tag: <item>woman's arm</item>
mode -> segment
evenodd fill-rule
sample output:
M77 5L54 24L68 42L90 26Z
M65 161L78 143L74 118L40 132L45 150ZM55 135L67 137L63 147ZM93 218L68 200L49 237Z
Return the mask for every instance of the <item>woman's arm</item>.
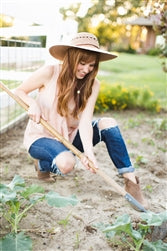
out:
M18 96L29 106L28 113L29 117L34 121L38 123L39 123L41 114L40 108L35 99L34 99L28 95L31 92L37 89L40 90L45 87L48 82L52 76L53 72L53 66L45 66L36 71L27 79L18 87L16 88L15 93Z
M80 135L84 150L85 155L93 162L96 168L98 168L97 164L96 159L93 152L93 142L92 144L93 134L92 121L93 113L95 105L97 98L99 92L100 84L98 80L95 80L92 90L92 93L88 100L88 101L84 110L81 116L79 127L79 129ZM82 163L89 169L88 165L88 161L84 160L82 160Z

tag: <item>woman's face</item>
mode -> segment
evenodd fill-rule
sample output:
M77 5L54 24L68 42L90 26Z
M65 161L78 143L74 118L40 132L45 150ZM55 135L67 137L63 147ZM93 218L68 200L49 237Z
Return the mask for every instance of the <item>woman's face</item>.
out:
M76 74L76 78L79 79L83 79L86 75L92 71L93 71L95 64L95 60L92 61L88 63L87 63L83 61L80 62L77 67Z

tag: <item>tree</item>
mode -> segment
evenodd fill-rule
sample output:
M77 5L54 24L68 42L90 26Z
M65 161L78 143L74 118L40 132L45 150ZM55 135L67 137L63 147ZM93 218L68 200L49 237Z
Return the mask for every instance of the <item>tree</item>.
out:
M86 30L90 28L94 20L96 19L97 23L103 21L106 23L110 24L114 22L120 23L121 19L126 18L133 15L139 15L143 6L144 6L151 0L128 0L124 1L120 0L91 0L92 5L88 9L86 14L83 18L79 15L80 11L79 11L82 6L81 3L71 5L67 8L61 8L59 12L63 15L64 19L71 18L78 22L79 27L79 31L84 30Z
M126 22L127 18L133 17L137 17L141 16L148 17L150 13L152 13L153 9L157 9L158 3L161 7L165 2L165 0L124 0L126 1L118 0L90 0L91 4L88 8L86 14L83 16L80 15L82 7L81 3L74 4L66 8L61 8L60 12L63 16L64 19L70 18L78 22L78 31L84 31L93 32L97 36L99 40L101 45L105 46L109 49L111 49L111 45L123 41L119 47L127 45L125 42L126 40L128 45L128 34L131 32L128 32Z
M78 22L78 31L84 31L93 32L98 38L101 45L105 46L109 49L111 49L111 44L123 40L123 35L125 39L126 30L126 26L123 21L128 17L135 16L137 17L141 11L151 0L128 0L124 1L120 0L91 0L91 6L87 9L87 13L83 16L80 16L80 10L82 7L81 3L71 5L67 8L60 8L60 12L63 16L64 20L68 18L73 19Z
M13 26L14 18L13 17L4 15L5 14L0 14L0 27L9 27Z

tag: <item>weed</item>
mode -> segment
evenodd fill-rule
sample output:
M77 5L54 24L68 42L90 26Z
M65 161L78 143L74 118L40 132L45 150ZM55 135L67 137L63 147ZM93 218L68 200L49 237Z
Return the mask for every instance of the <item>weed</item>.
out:
M127 141L128 144L133 146L134 147L138 147L138 143L136 142L134 142L129 139Z
M127 129L130 128L134 128L139 126L140 124L140 122L138 120L130 118L129 120L128 118L127 125Z
M63 225L65 228L69 223L69 219L71 215L71 212L70 212L65 219L63 219L59 221L58 220L58 224Z
M145 186L145 190L150 192L151 194L153 190L152 186L148 184L148 185Z
M78 187L79 187L79 181L80 177L76 176L74 178L75 186Z
M165 132L166 134L167 128L167 119L157 118L153 119L151 122L153 127L152 134L154 134L157 138L164 137Z
M9 172L9 166L8 165L4 167L4 175L7 175Z
M156 129L162 131L167 131L167 119L165 119L157 118L153 120L153 122L155 126Z
M142 142L145 142L146 144L154 146L155 145L154 141L150 138L142 138Z
M79 237L79 233L77 231L76 235L76 239L75 242L74 249L79 249L80 240Z
M148 162L148 160L144 157L142 155L138 155L135 160L137 165L143 164L147 164Z
M159 150L165 153L167 151L165 147L164 148L162 147L158 147L158 151Z

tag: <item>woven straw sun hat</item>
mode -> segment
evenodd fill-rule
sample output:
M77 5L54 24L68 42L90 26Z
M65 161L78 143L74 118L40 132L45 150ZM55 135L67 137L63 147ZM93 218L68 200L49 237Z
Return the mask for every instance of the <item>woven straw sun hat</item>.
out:
M100 53L100 61L105 61L113 59L117 57L117 56L106 51L100 49L99 44L99 43L96 36L90 33L85 32L81 32L79 33L78 33L74 36L69 44L58 44L51 47L49 49L50 54L55 58L62 61L63 60L66 53L69 48L78 48L90 51L92 51Z

